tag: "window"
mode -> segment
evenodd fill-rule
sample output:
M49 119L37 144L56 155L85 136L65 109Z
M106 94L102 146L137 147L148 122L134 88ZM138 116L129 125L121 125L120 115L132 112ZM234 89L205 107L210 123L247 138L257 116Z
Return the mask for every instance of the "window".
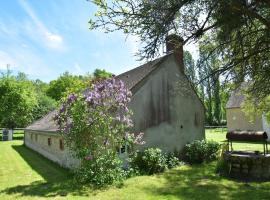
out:
M33 134L32 133L30 134L31 140L33 140Z
M48 138L48 146L51 146L51 138Z
M60 139L59 142L59 146L60 150L64 150L64 144L62 139Z
M35 135L35 141L39 140L38 139L38 135L36 133Z

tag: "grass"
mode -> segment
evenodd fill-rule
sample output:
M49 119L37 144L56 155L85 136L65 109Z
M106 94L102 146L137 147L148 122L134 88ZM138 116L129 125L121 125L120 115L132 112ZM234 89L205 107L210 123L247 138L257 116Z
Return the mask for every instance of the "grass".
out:
M215 162L203 165L189 166L182 166L168 171L162 174L151 176L140 176L128 179L121 185L117 187L112 186L102 190L94 189L87 186L81 186L75 183L70 172L62 168L39 155L33 151L23 146L21 139L9 142L0 142L0 200L13 199L23 199L27 200L38 199L83 199L106 200L178 200L200 199L203 200L213 199L217 200L234 199L269 199L270 193L270 182L257 183L253 182L249 183L239 182L221 177L215 174ZM207 139L213 139L220 141L225 140L225 133L221 133L217 130L216 132L212 131L206 133Z
M226 142L226 134L227 130L226 129L222 129L218 128L216 129L206 129L206 139L208 140L212 140L216 141L220 143L222 143ZM238 142L234 142L232 143L233 147L233 150L241 150L250 151L254 151L259 150L257 151L263 152L263 144L259 143L254 143Z

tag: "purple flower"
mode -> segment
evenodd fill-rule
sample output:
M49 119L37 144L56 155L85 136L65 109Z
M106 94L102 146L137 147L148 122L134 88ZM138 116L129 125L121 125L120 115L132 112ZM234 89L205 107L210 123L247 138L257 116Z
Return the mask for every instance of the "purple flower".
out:
M70 94L72 95L69 95L67 102L67 103L71 104L69 103L72 103L77 100L77 96L74 94Z

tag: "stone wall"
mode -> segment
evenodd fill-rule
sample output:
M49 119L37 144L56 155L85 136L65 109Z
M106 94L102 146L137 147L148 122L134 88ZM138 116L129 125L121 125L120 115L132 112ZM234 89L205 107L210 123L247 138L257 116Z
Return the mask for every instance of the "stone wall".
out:
M235 153L225 152L224 155L225 163L226 161L229 166L229 172L230 176L242 179L263 180L270 180L270 155L266 155L266 156L262 155L248 154Z
M130 103L130 107L134 114L133 117L135 132L144 132L144 139L146 143L141 148L157 147L167 152L181 151L185 144L193 141L197 139L202 139L205 137L204 126L204 108L202 104L191 86L186 76L181 73L173 55L160 64L161 65L135 87L132 92L133 96Z
M57 163L61 166L67 168L72 168L70 169L76 168L77 165L78 167L79 161L78 160L74 158L66 147L65 148L64 142L62 137L56 133L38 131L34 131L26 130L25 133L24 144L28 147L39 153L45 157Z

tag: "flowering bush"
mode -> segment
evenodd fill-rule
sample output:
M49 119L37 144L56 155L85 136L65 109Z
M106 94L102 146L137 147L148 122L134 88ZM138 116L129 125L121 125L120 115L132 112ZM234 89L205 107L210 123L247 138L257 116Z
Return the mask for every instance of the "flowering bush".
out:
M130 132L132 127L131 112L127 107L131 97L131 93L124 85L123 81L118 81L113 78L107 80L99 81L81 95L71 94L62 106L55 118L56 121L59 126L60 133L64 136L65 142L74 153L76 157L81 160L81 165L77 173L82 181L85 182L89 181L97 185L101 185L110 184L121 177L121 169L122 165L117 154L118 149L125 145L142 144L142 133L136 135Z

